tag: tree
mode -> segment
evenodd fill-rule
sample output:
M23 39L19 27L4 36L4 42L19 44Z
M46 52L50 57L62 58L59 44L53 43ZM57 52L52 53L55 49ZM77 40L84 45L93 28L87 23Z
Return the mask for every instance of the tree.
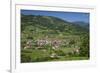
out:
M82 42L80 46L80 56L84 56L89 57L89 35L85 35L82 39Z
M73 40L70 40L69 44L70 46L74 46L75 48L75 42L76 44L75 40L71 39Z

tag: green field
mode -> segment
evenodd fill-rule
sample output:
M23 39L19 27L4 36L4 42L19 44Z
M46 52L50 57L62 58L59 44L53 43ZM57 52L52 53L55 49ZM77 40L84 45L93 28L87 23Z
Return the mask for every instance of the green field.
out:
M23 57L21 61L24 62L37 62L50 61L60 61L73 60L88 60L89 58L90 57L86 57L82 56L84 57L81 56L81 57L77 55L71 55L67 53L61 53L61 51L56 51L56 55L57 54L59 55L54 57L55 58L50 57L51 53L51 51L49 50L45 51L41 50L22 50L22 52L21 56ZM67 49L66 52L68 52Z

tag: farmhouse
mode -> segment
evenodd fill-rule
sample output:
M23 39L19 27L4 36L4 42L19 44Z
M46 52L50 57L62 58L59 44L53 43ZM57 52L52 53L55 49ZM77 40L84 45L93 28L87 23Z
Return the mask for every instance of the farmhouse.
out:
M25 47L23 48L26 49L32 48L32 40L28 40L26 43Z
M60 47L61 43L61 41L59 40L53 40L51 43L53 49L56 49Z

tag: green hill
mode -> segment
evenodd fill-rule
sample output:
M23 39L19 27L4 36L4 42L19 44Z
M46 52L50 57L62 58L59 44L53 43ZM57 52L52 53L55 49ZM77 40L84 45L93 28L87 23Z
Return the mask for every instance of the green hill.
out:
M40 28L44 29L42 28L46 29L56 31L68 33L73 34L79 34L81 33L79 32L84 33L88 30L84 30L84 28L82 28L82 27L69 22L63 20L59 18L48 16L42 16L28 15L22 15L21 18L22 22L21 27L22 25L22 31L25 27L29 26L33 26L42 29Z

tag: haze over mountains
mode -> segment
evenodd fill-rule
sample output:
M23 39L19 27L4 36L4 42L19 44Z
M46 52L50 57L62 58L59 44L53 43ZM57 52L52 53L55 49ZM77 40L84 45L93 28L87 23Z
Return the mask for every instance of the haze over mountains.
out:
M89 29L89 23L81 21L75 21L77 22L73 22L73 23L78 25L87 29Z

